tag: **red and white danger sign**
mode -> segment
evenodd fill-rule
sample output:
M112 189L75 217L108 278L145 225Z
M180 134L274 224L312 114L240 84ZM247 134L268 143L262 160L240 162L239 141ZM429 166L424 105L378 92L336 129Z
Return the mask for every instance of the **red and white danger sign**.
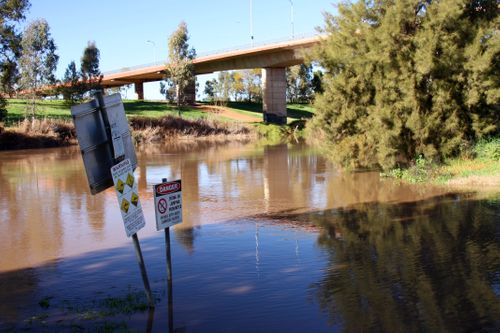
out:
M161 230L172 226L176 224L182 223L182 209L181 180L178 180L170 182L166 182L159 184L153 186L156 221L157 231Z

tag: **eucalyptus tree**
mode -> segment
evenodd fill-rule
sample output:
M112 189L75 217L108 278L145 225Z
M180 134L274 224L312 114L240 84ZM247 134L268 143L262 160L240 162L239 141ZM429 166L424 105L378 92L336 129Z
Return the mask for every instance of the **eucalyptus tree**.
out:
M71 104L73 104L77 101L81 100L85 89L81 80L81 73L77 70L75 62L71 61L66 70L62 81L61 90L64 100Z
M196 55L194 48L190 48L188 43L189 37L186 23L182 21L177 28L171 35L168 40L169 54L169 60L166 69L167 74L175 86L176 94L176 99L180 115L180 106L185 104L185 90L189 85L194 84L194 67L192 61Z
M91 93L102 89L101 84L102 78L102 74L99 68L100 58L100 52L96 45L94 41L88 41L87 45L83 52L81 59L81 74L82 82L84 86L86 91Z
M12 95L19 77L17 62L21 54L21 35L18 31L17 25L25 18L25 12L29 9L30 5L29 0L2 0L0 3L0 121L2 121L6 114L6 104L5 95Z
M30 102L27 103L26 116L30 116L34 119L36 108L36 98L44 94L42 88L56 83L55 72L59 58L56 52L56 45L50 33L50 29L46 20L42 19L38 19L30 23L24 31L21 42L22 50L21 56L19 61L20 65L20 85L25 95L29 97Z
M304 103L309 102L312 98L312 81L313 77L312 72L312 66L310 65L302 64L286 68L287 88L287 98L289 102L294 103Z

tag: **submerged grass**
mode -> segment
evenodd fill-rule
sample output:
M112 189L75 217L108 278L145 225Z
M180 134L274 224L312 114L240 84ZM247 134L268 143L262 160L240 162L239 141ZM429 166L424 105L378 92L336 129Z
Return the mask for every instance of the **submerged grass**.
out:
M491 138L478 141L472 148L467 150L458 158L446 160L443 164L437 164L427 160L421 156L416 159L413 165L405 169L397 168L381 175L399 179L411 183L428 183L452 185L477 186L500 186L500 138Z
M42 331L46 332L59 331L84 332L92 331L99 332L134 332L128 328L126 321L132 315L149 311L149 306L143 291L132 290L129 286L128 292L124 292L118 296L108 296L104 298L91 301L81 301L75 300L71 301L65 300L59 301L51 297L45 297L40 300L39 304L43 312L34 314L25 319L19 323L22 327L17 326L7 330L8 332L29 331ZM161 301L157 297L156 302Z

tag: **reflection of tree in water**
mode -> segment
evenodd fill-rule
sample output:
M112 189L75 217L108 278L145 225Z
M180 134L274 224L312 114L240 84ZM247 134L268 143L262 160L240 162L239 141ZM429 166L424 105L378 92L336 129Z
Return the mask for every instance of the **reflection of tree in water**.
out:
M330 267L321 281L316 284L316 295L322 308L330 313L332 321L339 321L345 330L350 332L367 331L402 332L425 331L477 331L483 329L498 329L500 310L494 288L498 288L498 266L500 254L497 225L500 208L483 201L474 201L459 197L448 196L439 199L405 204L367 204L348 209L331 210L300 217L322 226L318 242L320 246L330 251Z

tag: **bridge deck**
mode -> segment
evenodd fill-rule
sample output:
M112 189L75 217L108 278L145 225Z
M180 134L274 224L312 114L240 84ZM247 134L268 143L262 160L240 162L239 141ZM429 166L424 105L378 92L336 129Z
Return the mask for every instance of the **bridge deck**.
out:
M309 49L320 41L323 36L315 36L313 37L303 38L243 49L230 51L198 57L193 60L195 70L195 74L205 74L225 70L245 69L271 67L286 67L302 63L304 60L304 50ZM102 81L103 87L108 87L119 86L134 83L142 83L162 80L165 75L165 64L156 64L154 65L145 65L141 67L105 74Z

